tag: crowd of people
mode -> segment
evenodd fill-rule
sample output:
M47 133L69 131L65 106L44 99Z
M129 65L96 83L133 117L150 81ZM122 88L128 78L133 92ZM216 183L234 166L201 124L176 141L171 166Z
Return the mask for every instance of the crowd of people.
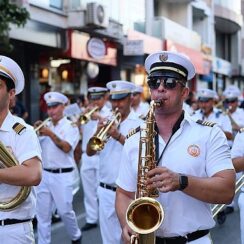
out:
M96 228L99 224L103 244L130 243L136 240L140 243L175 244L181 243L202 244L212 244L210 233L215 224L212 214L212 206L216 204L227 204L225 209L218 213L217 222L223 225L227 214L233 212L235 203L235 183L244 169L244 111L240 106L241 91L235 86L227 86L220 99L216 91L206 88L199 89L196 93L189 90L187 83L196 76L194 65L186 56L176 52L160 51L149 55L145 61L145 68L148 75L147 82L151 96L151 104L142 100L143 88L130 81L114 80L107 83L105 87L89 87L86 100L84 96L71 108L72 103L66 95L52 90L50 85L41 96L42 120L37 121L31 126L24 121L24 117L13 111L15 98L24 88L24 75L18 64L8 57L0 56L0 141L4 147L18 162L17 166L10 167L7 160L0 165L0 234L6 244L34 243L32 219L37 217L37 239L39 244L51 244L51 225L53 209L56 208L72 243L82 243L83 232ZM73 206L73 172L77 164L80 170L80 176L84 194L83 198L86 215L86 223L80 230ZM153 199L163 208L158 208L160 219L159 227L150 232L147 228L150 216L156 217L155 213L148 205L148 198ZM244 243L243 194L241 193L238 200L241 222L240 226L242 243ZM23 187L28 187L29 193L16 201L15 195L23 191ZM148 206L136 212L141 205L136 202L140 202ZM133 205L133 216L128 215ZM44 116L49 118L43 122ZM15 201L15 206L10 205Z

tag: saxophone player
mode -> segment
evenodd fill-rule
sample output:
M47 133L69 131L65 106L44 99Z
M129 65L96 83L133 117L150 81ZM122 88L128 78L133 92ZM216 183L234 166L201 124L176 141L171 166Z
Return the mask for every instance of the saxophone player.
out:
M115 121L108 131L110 138L105 144L103 150L98 153L99 161L99 185L98 189L99 209L99 218L102 240L104 244L111 243L115 244L120 243L121 237L121 229L115 210L115 196L116 186L115 181L118 175L121 152L125 141L125 137L131 129L138 127L141 124L142 120L138 118L138 115L131 111L131 97L135 87L133 83L127 81L118 80L109 82L106 86L110 92L110 100L112 105L112 109L121 115L121 120L119 126ZM87 149L87 155L90 156L94 155L98 152L92 150L88 142ZM104 125L104 121L102 118L98 123L98 132Z
M145 62L145 67L148 74L148 85L151 91L151 99L161 101L161 105L155 109L155 121L158 133L155 137L156 167L147 173L144 181L147 189L152 189L156 187L159 191L159 195L157 199L161 204L165 213L164 219L156 234L156 243L168 244L172 243L211 244L211 239L208 231L215 225L210 208L210 203L230 203L234 197L235 181L235 172L231 161L230 152L225 135L221 129L212 123L205 123L200 120L196 122L182 109L184 101L188 95L189 90L185 84L195 76L195 68L191 61L185 56L179 53L166 51L161 51L149 55ZM126 213L128 206L135 197L137 189L137 182L140 134L136 133L125 142L121 156L119 175L116 181L117 185L116 198L116 210L123 232L124 243L130 243L131 235L135 234L126 221Z
M25 244L34 243L34 234L31 220L34 216L35 210L36 195L33 187L39 184L41 180L41 152L39 143L36 134L31 126L27 125L22 119L12 115L9 110L10 99L11 100L24 89L24 76L22 71L18 64L13 60L5 56L0 56L0 123L1 127L0 134L0 141L8 150L19 163L13 167L0 167L0 234L2 243L9 243L13 244L17 243L21 243ZM16 195L20 193L19 187L28 186L30 189L25 197L19 200L16 205L12 204Z

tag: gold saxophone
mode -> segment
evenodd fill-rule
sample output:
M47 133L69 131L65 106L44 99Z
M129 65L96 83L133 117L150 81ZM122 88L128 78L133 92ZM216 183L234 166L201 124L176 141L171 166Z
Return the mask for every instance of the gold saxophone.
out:
M131 243L146 244L155 244L155 235L154 233L159 227L161 225L164 218L164 211L161 205L155 198L158 197L159 193L157 189L149 190L146 186L146 182L147 178L146 173L152 169L156 167L155 148L154 140L155 132L154 126L155 122L154 111L155 111L155 107L159 105L159 102L151 101L150 108L146 118L145 125L146 128L142 128L140 132L139 152L138 167L137 190L136 195L136 199L129 204L126 214L126 220L129 226L133 231L137 233L136 235L132 235Z
M11 199L5 202L0 202L0 210L3 211L9 211L16 208L26 200L30 193L32 187L22 186L19 191L17 195ZM2 168L16 166L19 164L15 158L9 153L7 148L6 148L2 142L0 142L0 168Z

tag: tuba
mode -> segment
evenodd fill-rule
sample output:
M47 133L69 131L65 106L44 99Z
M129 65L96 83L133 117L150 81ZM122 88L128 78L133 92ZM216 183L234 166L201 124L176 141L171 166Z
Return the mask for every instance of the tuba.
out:
M30 193L31 189L31 187L23 186L20 189L20 190L16 196L14 198L9 200L5 202L0 202L0 210L3 211L9 211L16 208L26 200ZM9 153L7 148L6 148L2 142L0 142L0 168L4 168L9 167L16 166L19 164L15 158Z
M88 143L90 148L94 151L101 151L104 147L105 143L107 142L110 137L107 133L110 128L114 122L118 122L116 123L120 124L121 118L121 114L118 110L118 108L117 107L113 113L113 119L108 121L105 126L103 126L96 136L91 137Z
M159 197L159 193L157 189L148 190L145 183L147 179L146 173L150 170L156 167L155 151L154 138L155 134L154 125L155 124L154 111L156 106L160 105L158 102L152 101L150 105L150 108L146 118L145 125L146 128L142 128L140 132L139 152L138 167L137 190L136 195L136 199L131 202L127 209L126 215L126 219L127 223L131 229L137 233L136 235L132 235L131 239L131 243L146 244L155 244L155 237L154 232L158 229L162 222L164 218L164 211L161 205L158 201L153 198Z
M86 124L90 119L91 121L91 115L99 109L98 105L97 107L96 105L93 109L88 112L85 113L80 116L80 124L82 125Z

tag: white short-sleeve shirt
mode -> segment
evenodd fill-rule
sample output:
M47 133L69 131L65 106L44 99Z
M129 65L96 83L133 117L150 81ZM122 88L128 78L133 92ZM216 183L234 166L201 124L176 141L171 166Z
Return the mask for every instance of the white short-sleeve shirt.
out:
M192 114L192 118L195 120L201 119L199 120L206 120L215 123L224 131L232 133L232 129L231 122L228 116L229 115L224 114L219 110L215 108L214 108L212 113L207 117L204 116L201 110L197 110L196 112Z
M41 161L41 150L39 142L36 134L31 126L26 124L23 120L13 115L9 112L2 125L0 129L0 140L10 151L15 157L20 164L21 164L25 161L30 159L34 157L38 157ZM30 194L28 197L20 206L13 210L4 212L0 212L0 219L14 218L15 219L24 219L33 218L35 213L36 197L34 187L32 187ZM3 202L7 200L11 199L19 193L20 187L6 184L0 182L0 202ZM25 129L18 134L14 131L13 127L17 122L21 124L26 127Z
M212 127L200 125L191 119L189 115L185 112L185 117L181 124L179 129L175 132L166 148L159 165L164 166L175 172L200 177L210 177L221 170L230 169L234 169L231 161L230 152L225 135L217 126ZM158 199L164 208L165 214L165 218L157 233L158 236L171 237L180 235L183 236L194 231L204 229L208 229L213 227L215 223L212 217L211 209L209 204L198 200L187 195L181 191L174 191L176 192L161 193ZM129 192L135 192L137 185L138 156L139 148L140 132L128 139L125 144L121 156L121 161L119 175L116 182L118 186ZM166 145L163 139L159 135L159 156Z
M99 154L99 181L107 184L114 185L119 172L120 160L123 147L123 145L119 142L112 138L110 138L107 143L106 143L104 148ZM127 118L119 124L119 131L122 135L126 136L130 131L131 130L137 128L143 121L137 117L139 116L132 111L131 111Z
M69 143L69 145L73 148L67 153L66 153L56 146L56 145L50 137L46 136L41 136L40 138L40 142L42 150L43 169L44 168L54 169L57 168L67 168L72 167L75 165L74 158L74 150L79 140L79 131L78 127L73 125L72 122L65 117L62 118L62 119L58 121L58 123L54 126L52 122L50 121L47 125L51 131L57 135L60 139L65 141Z
M234 158L239 157L243 157L244 155L244 132L238 132L236 136L235 137L231 151L231 157Z

